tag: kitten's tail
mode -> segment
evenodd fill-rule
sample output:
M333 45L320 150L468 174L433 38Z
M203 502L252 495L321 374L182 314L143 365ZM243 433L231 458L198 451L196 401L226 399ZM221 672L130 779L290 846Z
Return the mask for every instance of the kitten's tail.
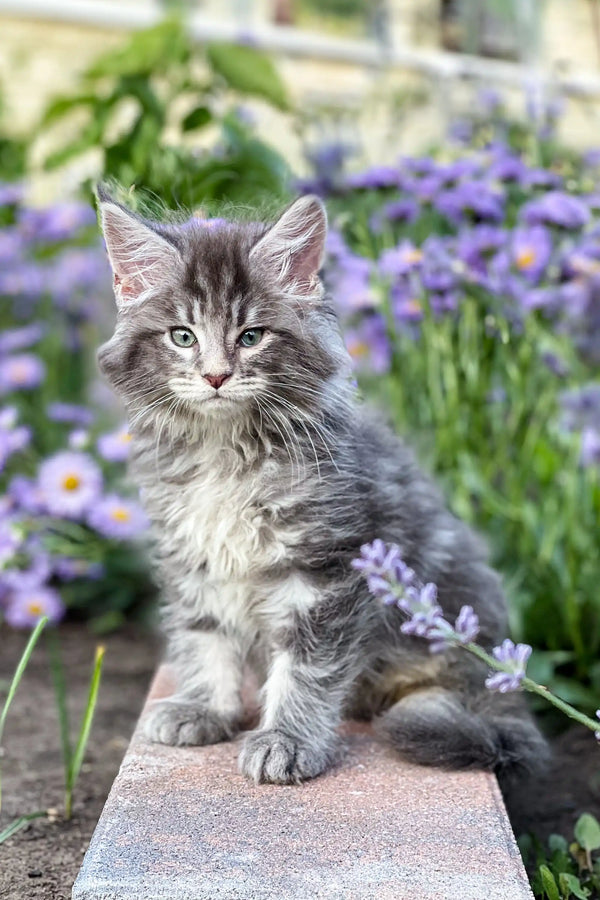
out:
M376 727L406 759L413 762L450 769L485 769L494 771L501 778L542 769L549 759L548 747L529 714L522 696L511 694L493 694L481 691L474 696L466 698L446 689L436 687L415 691L397 702L379 718Z

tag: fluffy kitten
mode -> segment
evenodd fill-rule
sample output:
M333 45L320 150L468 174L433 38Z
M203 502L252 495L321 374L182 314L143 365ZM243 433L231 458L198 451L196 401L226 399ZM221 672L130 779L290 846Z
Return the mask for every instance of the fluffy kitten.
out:
M487 565L480 541L446 509L438 491L416 465L409 451L374 414L358 402L349 377L350 365L332 306L319 280L327 224L323 206L316 197L301 197L270 228L259 225L210 226L197 220L180 227L143 221L101 193L100 204L105 238L113 270L118 319L115 334L98 352L101 369L126 404L133 436L133 470L155 530L169 655L179 680L176 695L155 704L144 725L151 740L175 745L211 743L232 738L240 728L243 665L253 665L262 681L260 727L244 736L240 757L240 770L256 782L291 783L319 775L335 757L338 724L345 715L373 717L403 755L424 764L502 769L514 764L531 765L545 748L519 697L487 694L481 665L458 650L431 656L425 641L401 634L402 613L376 602L351 564L361 545L377 537L396 544L421 579L439 584L441 605L451 620L467 602L480 616L483 645L490 647L507 633L506 608L498 577Z

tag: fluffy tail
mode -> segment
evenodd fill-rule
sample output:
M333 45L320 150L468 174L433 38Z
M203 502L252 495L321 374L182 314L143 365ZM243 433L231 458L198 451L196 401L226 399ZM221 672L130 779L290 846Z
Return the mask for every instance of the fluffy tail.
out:
M438 687L415 691L397 702L379 718L376 726L402 756L412 762L451 769L469 769L474 768L491 770L501 777L540 770L549 759L548 747L527 711L522 696L481 693L467 698L448 690Z

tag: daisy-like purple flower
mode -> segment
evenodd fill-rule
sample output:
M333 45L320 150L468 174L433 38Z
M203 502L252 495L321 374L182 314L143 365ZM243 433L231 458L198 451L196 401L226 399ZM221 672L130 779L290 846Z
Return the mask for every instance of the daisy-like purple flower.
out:
M485 685L490 690L503 693L518 690L525 675L527 662L532 652L531 646L521 643L515 644L509 639L505 639L501 645L493 648L492 652L494 657L506 667L506 671L495 672L486 678Z
M501 222L504 217L504 195L499 191L484 181L473 180L459 184L454 188L441 192L437 197L434 204L440 213L446 216L453 224L460 225L466 220L474 219L478 221Z
M11 519L4 518L0 520L0 571L7 562L11 560L20 547L22 542L22 538L16 523Z
M377 374L383 374L389 371L391 360L391 348L384 320L379 314L374 313L363 318L355 328L347 329L344 334L346 346L353 361L355 370L359 372L367 372Z
M81 452L63 451L44 461L40 467L38 474L38 485L44 497L46 508L51 515L78 518L87 512L95 500L99 497L102 487L102 475L98 466L90 456Z
M32 208L22 209L19 216L19 224L25 237L37 243L60 241L69 239L82 228L96 224L96 215L94 210L90 205L73 202L67 202L42 209Z
M0 356L19 350L26 349L37 343L43 336L46 330L45 324L35 322L19 328L9 329L0 332Z
M111 462L121 462L126 460L129 455L132 437L128 430L127 425L124 425L116 431L100 436L97 441L97 449L102 458Z
M537 282L545 270L550 260L553 248L552 239L548 229L540 225L527 228L516 228L512 234L511 243L512 258L515 266L530 282Z
M32 354L17 354L0 359L0 393L5 393L15 390L31 389L37 387L44 379L46 372L45 364L40 358Z
M581 228L590 221L590 210L582 199L560 191L549 191L539 198L531 201L522 207L520 217L527 225L546 224L558 226L569 230Z
M419 266L423 260L423 251L415 246L411 241L405 240L397 247L383 251L379 259L378 266L380 273L385 276L393 278L405 275Z
M115 539L130 539L138 536L148 527L148 520L142 508L135 502L113 494L105 497L94 503L88 514L87 520L89 525L104 536Z
M400 178L399 172L397 168L391 166L379 165L371 168L363 172L349 175L346 179L346 186L350 188L359 189L377 189L398 186Z
M34 627L43 616L47 616L51 623L57 623L64 617L65 608L60 596L56 590L45 586L39 586L30 590L19 591L13 592L10 596L7 608L4 615L8 624L16 628L27 628Z
M8 496L17 508L33 515L37 515L44 511L45 507L45 503L43 494L36 481L21 475L16 475L10 482L8 486Z
M53 421L64 423L70 423L86 427L90 426L94 419L94 412L87 407L76 404L61 402L55 402L49 404L46 411L49 419Z

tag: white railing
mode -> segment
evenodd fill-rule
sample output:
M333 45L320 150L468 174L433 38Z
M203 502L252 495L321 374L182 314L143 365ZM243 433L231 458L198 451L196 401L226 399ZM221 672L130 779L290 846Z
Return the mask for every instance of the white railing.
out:
M283 27L261 22L251 26L251 38L259 46L271 52L292 56L314 58L376 68L386 66L420 72L432 78L456 80L472 79L501 86L523 87L531 73L519 64L432 49L404 46L384 47L372 40L353 40L333 37L292 27ZM0 14L67 22L109 28L137 29L147 27L161 20L164 14L164 6L155 0L39 0L0 0ZM537 70L535 75L537 83L548 82L566 95L584 98L600 98L600 77L584 71L564 72ZM189 16L192 32L198 40L236 40L248 37L249 25L245 22L239 23L230 18L218 19L193 11Z

